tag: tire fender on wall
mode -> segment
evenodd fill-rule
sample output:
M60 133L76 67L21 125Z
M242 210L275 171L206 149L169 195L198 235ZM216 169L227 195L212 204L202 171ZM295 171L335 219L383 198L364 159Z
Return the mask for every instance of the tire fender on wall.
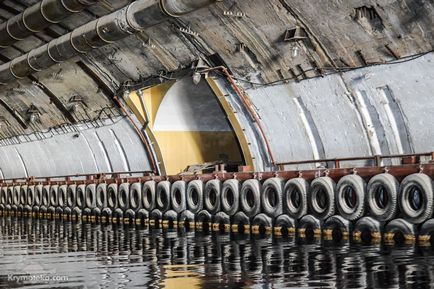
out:
M222 211L226 213L230 216L232 216L236 214L239 210L239 204L240 186L239 181L234 179L229 179L231 180L226 180L223 184L221 194L221 207Z
M172 184L171 189L171 201L172 207L175 212L180 213L185 210L186 210L187 206L186 195L187 186L186 182L181 180L182 181L177 181Z
M301 178L295 178L286 182L284 187L283 202L283 212L291 217L297 219L301 218L307 214L307 209L308 205L307 201L307 193L309 189L309 184L305 179Z
M284 184L283 179L279 178L270 178L265 181L262 187L262 191L261 198L262 209L264 213L271 217L277 217L282 214L282 204L283 188Z
M242 211L246 213L251 218L255 216L261 212L261 186L258 180L254 179L250 179L243 182L240 193L240 204Z
M417 173L407 176L401 183L401 187L399 199L399 207L404 219L414 224L420 224L432 217L433 213L434 200L433 199L433 181L428 175L421 173ZM418 206L416 200L416 198L420 203Z
M342 177L339 181L337 187L336 202L339 214L348 220L353 221L357 220L364 216L365 212L366 188L366 182L359 176L354 174Z
M367 205L371 216L380 221L388 221L395 218L397 214L398 208L398 201L399 183L393 175L386 173L383 174L379 174L370 179L368 183L367 190Z
M331 178L326 176L327 177L320 177L313 180L310 185L310 195L308 199L310 213L314 216L323 221L335 214L335 195L336 183Z

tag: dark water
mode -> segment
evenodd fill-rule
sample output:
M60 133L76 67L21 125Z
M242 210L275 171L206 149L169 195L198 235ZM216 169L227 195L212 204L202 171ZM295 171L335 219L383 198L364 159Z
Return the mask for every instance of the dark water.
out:
M338 244L328 241L302 241L289 238L264 238L244 236L139 229L132 227L121 227L35 221L0 219L0 288L227 288L413 288L434 288L434 249L409 246L368 246L343 242Z

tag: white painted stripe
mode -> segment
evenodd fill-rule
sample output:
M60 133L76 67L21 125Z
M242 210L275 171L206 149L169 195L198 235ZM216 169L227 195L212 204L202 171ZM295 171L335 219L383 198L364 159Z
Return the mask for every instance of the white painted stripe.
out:
M396 144L398 150L398 154L404 154L403 144L401 139L399 130L396 119L392 111L389 100L387 96L384 87L383 89L379 89L381 93L380 93L383 99L384 108L392 130Z
M300 103L299 98L293 98L294 101L299 111L299 114L302 122L305 128L306 133L310 142L314 158L315 159L319 159L320 157L319 150L317 146L315 138L311 127L303 109Z
M377 134L371 117L363 96L359 90L356 90L355 93L359 111L361 115L364 126L367 131L368 138L370 142L372 150L374 155L381 155L382 153L381 148Z

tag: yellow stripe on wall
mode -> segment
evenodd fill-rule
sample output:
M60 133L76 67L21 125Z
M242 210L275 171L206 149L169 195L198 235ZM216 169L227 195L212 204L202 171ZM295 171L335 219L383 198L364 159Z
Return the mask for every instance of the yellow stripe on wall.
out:
M226 158L234 162L238 161L242 162L240 150L235 136L233 132L197 132L189 131L185 132L181 131L159 131L154 133L160 147L166 167L166 173L171 174L177 174L183 171L187 166L197 164L219 160Z

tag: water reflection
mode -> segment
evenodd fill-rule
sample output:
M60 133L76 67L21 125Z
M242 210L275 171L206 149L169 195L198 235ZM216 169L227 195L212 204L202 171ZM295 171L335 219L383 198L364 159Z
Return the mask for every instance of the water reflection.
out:
M303 287L318 288L433 288L434 274L434 249L408 246L394 247L377 245L366 246L345 241L338 243L330 241L313 240L309 242L291 238L262 238L238 235L212 234L155 230L144 228L35 221L0 219L0 288L15 288L29 286L40 288L227 288L295 288ZM43 280L25 280L17 278L32 276L43 276Z

